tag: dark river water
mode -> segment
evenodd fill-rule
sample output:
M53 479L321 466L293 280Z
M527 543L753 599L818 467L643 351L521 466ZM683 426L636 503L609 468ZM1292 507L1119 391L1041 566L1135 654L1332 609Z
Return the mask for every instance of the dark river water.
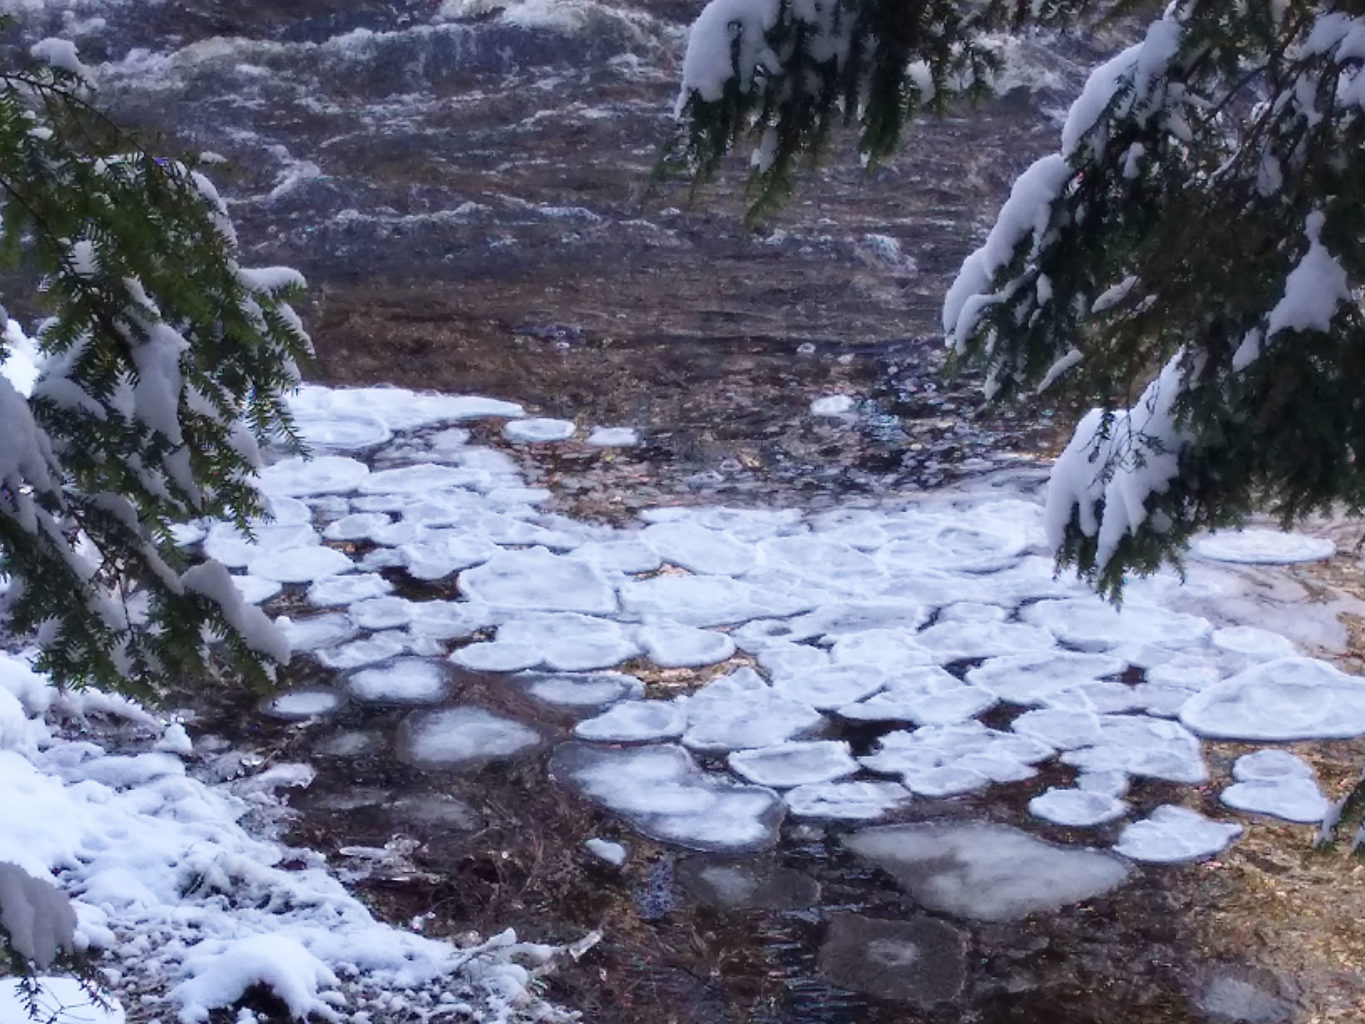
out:
M305 0L251 3L125 0L10 0L24 15L25 35L59 32L76 40L100 76L102 101L181 151L212 153L251 261L300 267L313 285L307 314L319 354L309 376L331 382L374 382L487 393L522 401L544 413L641 426L647 441L624 474L674 496L691 492L733 501L777 488L792 497L930 486L1035 445L1050 432L1046 415L980 409L973 380L943 381L936 322L943 288L1022 167L1055 144L1057 116L1100 44L1069 38L1010 47L1002 101L918 126L904 154L870 174L839 149L775 219L750 229L743 222L743 158L697 195L681 180L650 186L667 131L686 28L700 0L528 0L505 10L493 0ZM810 399L834 391L860 398L860 415L833 423L809 416ZM574 479L566 490L595 495L598 483Z

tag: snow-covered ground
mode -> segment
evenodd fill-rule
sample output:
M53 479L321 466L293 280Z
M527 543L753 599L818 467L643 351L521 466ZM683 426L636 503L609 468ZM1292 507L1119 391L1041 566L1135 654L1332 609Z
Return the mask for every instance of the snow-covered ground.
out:
M1040 476L1021 472L879 508L657 508L621 529L541 511L551 494L528 485L506 453L473 444L463 421L497 418L516 444L575 444L588 437L636 440L598 425L529 419L515 403L384 389L303 388L293 408L316 457L279 459L262 476L277 518L246 538L224 523L187 526L179 539L228 565L246 601L264 603L288 587L310 610L276 622L297 653L333 671L334 686L281 693L264 710L286 718L327 717L346 701L413 708L388 741L406 761L436 772L502 759L549 755L553 777L651 837L695 850L737 853L774 845L784 818L860 825L893 816L899 807L1027 780L1054 758L1076 769L1075 784L1043 791L1029 805L1038 820L1082 827L1128 818L1112 850L1089 850L1088 882L1078 890L1073 865L1023 833L1009 839L1031 865L1059 861L1017 893L985 893L960 912L982 918L1085 898L1126 878L1128 860L1167 862L1212 855L1250 826L1249 812L1316 821L1329 809L1308 765L1275 749L1239 759L1223 822L1171 805L1136 820L1124 798L1131 779L1152 778L1193 785L1207 781L1201 736L1263 742L1365 735L1365 684L1308 654L1342 648L1341 606L1317 603L1275 564L1331 554L1325 544L1260 533L1203 542L1184 582L1167 573L1131 585L1120 613L1068 578L1056 579L1043 540ZM431 1019L464 1003L479 1021L554 1015L534 994L533 971L556 951L504 935L469 950L377 923L311 852L285 849L266 827L280 808L277 790L310 782L307 766L246 766L222 750L195 751L183 729L109 697L57 694L14 653L0 658L0 858L57 883L74 901L78 944L109 950L104 981L163 1017L195 1022L264 981L297 1013L376 1020ZM451 698L455 667L498 673L534 700L583 715L572 738L547 750L547 728ZM902 861L955 859L970 878L976 841L960 831L878 826L853 833L848 848ZM727 664L727 670L688 696L660 699L620 666L641 657L663 667ZM447 597L413 601L393 593L401 577L452 581ZM847 721L881 729L872 751L856 751L838 735ZM977 718L1002 704L1015 715L1007 728L987 728Z

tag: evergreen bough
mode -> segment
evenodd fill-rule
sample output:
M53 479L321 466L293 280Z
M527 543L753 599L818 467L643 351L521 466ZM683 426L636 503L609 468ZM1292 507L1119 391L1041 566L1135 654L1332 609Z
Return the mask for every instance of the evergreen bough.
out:
M900 145L906 123L921 110L984 94L994 62L991 33L1081 24L1090 16L1144 15L1138 42L1095 70L1069 113L1059 149L1021 174L984 245L968 258L944 302L944 328L954 356L986 369L989 395L1000 400L1044 386L1064 386L1099 400L1054 468L1048 505L1050 535L1061 560L1116 597L1127 572L1146 573L1180 557L1193 531L1240 524L1252 510L1268 510L1287 526L1313 512L1361 513L1365 494L1365 0L1175 0L1166 6L1074 0L712 0L693 27L677 109L680 128L673 152L702 180L738 145L752 145L755 211L783 197L801 165L819 154L836 124L853 125L864 161L883 159Z
M297 444L283 395L297 385L296 361L310 352L309 340L288 301L303 289L300 275L284 268L244 269L225 205L207 178L192 165L153 153L98 112L86 74L69 43L46 39L25 56L7 51L0 75L0 253L13 279L40 280L37 298L51 313L35 330L39 375L26 395L0 374L0 573L9 577L8 593L0 594L0 629L39 641L42 668L60 685L90 683L147 697L167 682L203 675L211 650L253 679L263 680L288 650L261 611L242 602L225 570L215 563L192 564L173 542L172 526L202 517L229 519L243 529L265 510L252 482L263 439ZM11 325L0 342L0 365L25 338Z

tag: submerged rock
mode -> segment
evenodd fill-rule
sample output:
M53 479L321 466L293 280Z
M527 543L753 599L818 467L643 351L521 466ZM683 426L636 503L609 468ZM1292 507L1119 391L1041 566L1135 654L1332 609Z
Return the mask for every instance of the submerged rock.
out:
M1129 869L1121 859L1096 849L1056 846L1009 826L979 822L962 824L939 823L870 827L850 834L842 841L849 850L885 870L924 907L960 917L991 921L1012 920L1078 903L1114 889L1128 877Z
M1210 1021L1222 1024L1285 1024L1296 1017L1298 1007L1282 993L1282 982L1271 971L1240 965L1222 965L1207 969L1197 978L1193 994L1193 1003Z
M881 998L902 1001L925 1007L955 999L962 992L966 978L967 933L945 922L924 916L902 921L881 920L848 913L833 914L818 960L819 972L836 984Z
M702 904L721 909L804 910L819 904L821 890L819 883L802 872L766 861L718 861L707 858L691 858L678 865L677 878L684 888Z
M399 759L420 768L449 769L460 770L496 760L506 760L537 749L543 742L542 734L529 726L478 707L458 706L427 712L416 712L404 719L399 728L397 746Z

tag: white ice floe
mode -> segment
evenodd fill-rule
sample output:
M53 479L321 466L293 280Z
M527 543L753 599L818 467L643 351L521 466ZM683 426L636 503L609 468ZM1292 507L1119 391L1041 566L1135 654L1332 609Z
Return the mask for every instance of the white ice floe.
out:
M525 410L518 404L481 396L437 394L387 386L355 388L332 388L314 385L303 385L290 401L291 410L300 429L306 432L312 425L359 417L376 419L395 431L409 431L436 424L476 419L522 417Z
M818 602L811 594L760 586L722 576L662 575L648 579L627 581L620 588L622 606L626 611L651 620L670 618L681 623L701 627L730 625L763 618L782 617L810 610Z
M460 587L469 597L495 607L516 610L573 611L589 614L613 613L617 610L616 592L602 571L585 562L553 553L542 547L501 551L484 564L460 573Z
M447 695L450 683L449 669L444 662L427 658L401 657L388 662L380 663L352 672L345 679L346 690L354 699L366 703L405 704L435 704Z
M530 418L509 421L504 426L504 434L508 439L516 442L531 443L560 442L573 437L577 430L576 424L572 421L548 418Z
M1026 607L1020 615L1024 620L1049 630L1062 642L1084 651L1107 651L1120 645L1135 646L1146 644L1174 647L1195 643L1211 634L1212 628L1207 619L1170 611L1163 608L1127 602L1120 609L1095 597L1057 600L1042 600Z
M1201 859L1212 856L1223 850L1244 830L1236 823L1214 821L1190 809L1175 805L1162 805L1154 810L1149 817L1126 826L1121 833L1115 851L1134 860L1159 863L1173 863Z
M810 705L782 695L771 688L751 670L743 669L711 682L682 701L688 724L682 743L695 750L717 752L775 745L810 734L823 726L825 718Z
M480 565L498 555L500 549L490 540L477 536L471 536L457 529L427 529L409 542L397 546L398 561L414 579L429 581L439 580L453 573Z
M461 770L492 761L510 759L533 751L543 743L541 733L522 723L475 706L453 706L430 711L414 712L401 722L398 738L398 753L403 760L420 768Z
M975 720L959 724L923 727L913 731L894 731L881 736L874 752L857 759L866 767L878 772L898 775L910 790L927 797L944 797L981 789L993 782L1019 781L1034 775L1033 765L1051 757L1055 751L1051 746L1021 735L990 729Z
M966 722L995 704L995 695L972 685L964 684L939 667L909 668L888 680L886 689L865 700L840 707L837 711L842 718L859 721L887 721L908 722L924 726L935 726Z
M257 576L238 574L233 574L232 579L233 584L241 594L244 601L250 604L260 604L266 602L280 593L284 585L278 581L265 579Z
M882 688L886 680L886 673L878 667L861 664L843 664L779 673L774 676L773 689L777 694L822 710L830 710L862 700Z
M630 447L639 444L639 435L636 429L632 427L611 427L595 426L588 435L586 441L588 445L603 447Z
M1195 539L1191 544L1191 552L1199 558L1216 561L1257 564L1286 564L1327 559L1333 556L1337 547L1330 539L1289 532L1253 528L1237 531L1212 533Z
M331 689L313 687L284 691L262 702L261 709L265 714L282 719L297 720L326 716L338 710L344 703L343 695Z
M796 817L865 821L878 819L912 799L912 794L904 787L896 783L883 781L838 781L801 785L787 791L783 796L789 812Z
M676 623L660 622L641 627L636 635L645 654L657 665L666 668L706 666L724 661L732 656L736 649L734 641L726 634Z
M681 707L674 703L655 700L629 700L617 704L595 717L578 723L574 731L579 738L596 742L619 743L647 742L681 737L688 721Z
M909 667L933 665L935 661L934 654L917 642L917 633L888 629L873 629L860 632L841 635L832 646L830 652L831 660L837 665L876 667L889 674Z
M1063 752L1061 761L1087 771L1119 771L1128 775L1161 779L1195 785L1207 780L1208 774L1198 739L1178 723L1141 716L1103 715L1099 719L1100 739L1093 745Z
M294 620L287 616L281 616L275 620L277 626L283 631L291 649L296 652L309 651L337 645L353 638L358 632L358 628L346 613L324 613Z
M1255 741L1350 738L1365 733L1365 680L1344 673L1324 661L1294 657L1264 663L1200 691L1181 708L1180 720L1191 729L1204 736Z
M1065 708L1044 708L1029 711L1016 717L1011 723L1012 730L1061 750L1066 750L1096 745L1101 741L1100 717L1089 709Z
M988 509L983 505L977 515L968 520L958 516L921 516L914 520L905 520L911 527L901 539L891 541L879 550L877 557L889 571L896 572L932 569L951 572L982 573L1001 570L1014 565L1033 543L1030 531L1003 520L980 514Z
M1005 655L992 658L967 672L967 682L993 693L1005 702L1022 705L1043 704L1048 696L1062 690L1122 672L1127 665L1123 660L1105 655L1053 650L1032 653Z
M495 641L471 643L454 651L450 657L452 662L466 669L479 672L516 672L536 667L542 663L543 657L538 649L526 645Z
M412 603L412 615L407 627L408 632L414 636L443 640L466 637L493 624L498 616L491 608L478 602L462 601L428 600Z
M823 417L840 417L855 411L857 407L857 400L852 396L841 394L834 394L813 399L810 404L811 415Z
M571 741L557 747L549 765L553 776L627 820L640 832L659 840L706 852L740 852L767 847L775 843L784 805L772 790L739 783L701 770L684 749L670 745L610 749Z
M249 537L232 524L218 523L209 528L203 544L204 554L231 568L244 568L252 561L264 556L294 548L304 548L320 544L322 538L309 524L288 524L254 523Z
M307 459L296 456L284 459L262 470L260 474L261 486L266 493L272 496L308 496L354 492L369 473L369 468L362 462L346 456L325 455Z
M1056 641L1051 633L1044 629L1022 623L996 622L945 621L936 623L916 635L917 642L930 652L937 663L943 664L966 659L987 658L1053 649Z
M512 676L509 681L539 702L561 708L579 711L600 709L624 700L639 698L643 695L643 685L637 678L623 673L601 672L571 672L545 673L527 672Z
M368 630L381 630L405 627L411 622L417 603L398 596L386 595L357 601L351 604L348 611L354 621L362 628Z
M408 648L407 644L392 637L378 637L372 636L351 641L341 645L316 652L315 656L320 663L329 668L342 671L359 667L394 658L404 653Z
M1237 781L1222 792L1221 799L1225 805L1239 810L1268 815L1295 822L1311 823L1321 821L1328 812L1329 803L1319 787L1312 767L1300 758L1284 750L1264 749L1239 757L1233 767L1233 777Z
M819 638L828 640L850 634L876 630L899 630L911 635L928 620L931 609L921 602L893 597L861 600L841 600L825 604L814 610L789 621L793 631L792 640Z
M356 569L355 563L343 552L324 546L309 546L273 551L254 557L247 567L249 574L264 579L287 583L312 583L323 577L348 573Z
M615 666L640 654L641 648L630 631L613 621L571 612L539 612L517 615L497 628L496 643L533 649L539 652L540 660L536 663L556 671L581 671Z
M860 767L852 757L847 742L825 740L790 742L774 746L737 751L729 755L728 762L732 770L750 782L778 789L832 781L856 773Z
M575 547L569 557L585 561L604 571L631 574L651 573L662 567L662 558L657 551L632 535L617 539L587 541Z
M323 577L310 585L307 594L308 603L318 607L328 607L348 605L371 598L386 595L392 591L394 585L376 573L354 573L346 575Z
M659 553L663 560L697 573L715 575L739 576L755 566L755 556L752 545L745 544L724 532L710 529L689 521L653 523L640 534L640 540Z
M1219 648L1256 661L1266 661L1295 656L1299 653L1294 643L1282 635L1252 626L1230 626L1215 630L1211 637L1212 642Z
M453 467L435 463L419 463L393 468L373 471L359 482L358 491L369 494L427 496L433 492L465 489L486 490L490 483L490 475L482 470L463 467Z
M1090 827L1110 821L1122 816L1128 809L1126 802L1108 794L1077 788L1058 788L1054 787L1031 799L1028 806L1031 814L1054 824L1072 827Z
M1126 881L1130 870L1121 860L1103 851L1052 845L1012 827L986 823L932 824L878 826L851 833L842 841L853 853L885 869L926 908L962 917L990 921L1017 920L1036 912L1053 910L1106 893Z

